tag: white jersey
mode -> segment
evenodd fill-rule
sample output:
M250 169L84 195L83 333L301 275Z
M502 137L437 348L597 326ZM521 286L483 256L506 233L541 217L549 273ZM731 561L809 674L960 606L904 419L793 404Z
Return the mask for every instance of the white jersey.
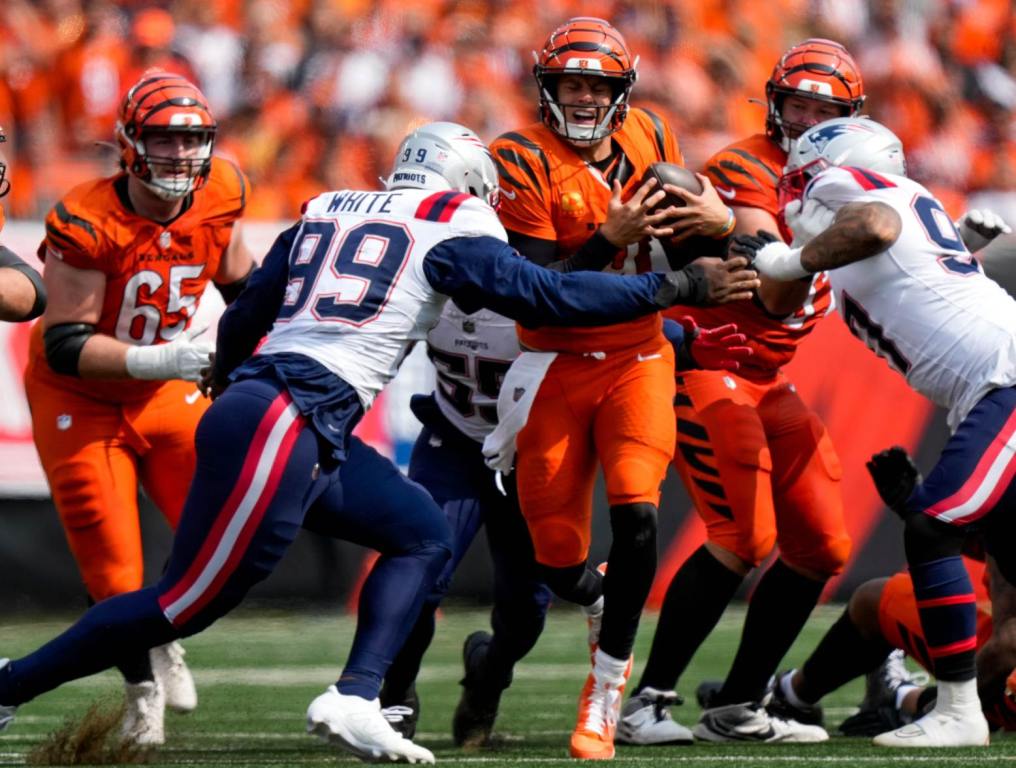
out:
M520 353L515 321L489 310L466 314L452 302L447 302L437 324L427 335L428 353L434 363L437 372L436 401L443 415L463 434L481 443L497 424L497 401L501 383L512 362Z
M850 168L829 168L814 178L804 194L836 211L847 203L877 201L892 207L902 219L902 232L891 248L877 255L830 271L830 278L840 312L851 331L906 378L911 387L948 411L948 424L954 430L979 400L992 389L1016 384L1016 301L985 274L963 245L958 232L939 202L923 186L906 178Z
M434 246L453 237L488 236L507 242L507 235L493 209L477 198L459 193L412 189L375 192L341 191L322 194L307 203L294 244L284 302L278 317L259 353L298 353L314 359L354 387L366 410L393 376L409 351L435 324L447 299L429 284L423 271L423 259Z

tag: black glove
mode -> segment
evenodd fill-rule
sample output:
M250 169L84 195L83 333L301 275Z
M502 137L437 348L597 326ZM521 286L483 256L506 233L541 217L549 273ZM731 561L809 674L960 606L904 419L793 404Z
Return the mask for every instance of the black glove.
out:
M742 256L748 259L750 264L754 259L755 254L769 243L776 242L780 240L776 235L765 230L758 230L756 235L742 234L736 236L731 239L728 249L728 254L732 256Z
M921 483L923 479L918 469L905 449L897 445L872 456L866 465L880 497L887 506L898 513L902 513L904 505L916 486Z
M693 305L699 305L704 303L708 297L709 285L702 265L692 263L678 271L664 273L662 282L655 295L655 302L663 308L668 308L676 304Z

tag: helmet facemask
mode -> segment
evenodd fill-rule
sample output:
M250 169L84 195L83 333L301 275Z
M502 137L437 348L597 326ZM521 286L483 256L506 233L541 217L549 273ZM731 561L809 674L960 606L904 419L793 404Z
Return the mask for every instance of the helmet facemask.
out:
M627 116L630 94L636 80L638 58L633 59L621 34L605 20L589 17L576 17L554 30L539 53L533 52L535 63L533 71L539 90L541 120L554 132L575 145L586 146L598 143L621 128ZM588 106L562 102L559 90L561 79L567 75L603 79L612 86L610 104L588 105L596 112L591 123L568 123L565 109Z
M182 131L155 129L143 133L134 144L137 160L131 170L145 186L159 198L168 201L180 199L198 188L209 173L215 134L214 130ZM155 144L160 134L181 134L185 136L183 156L154 154L150 145ZM196 140L195 144L189 143Z

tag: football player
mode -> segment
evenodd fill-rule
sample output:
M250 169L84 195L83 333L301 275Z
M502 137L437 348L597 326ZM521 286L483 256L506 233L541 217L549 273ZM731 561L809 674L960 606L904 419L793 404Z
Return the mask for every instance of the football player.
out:
M125 657L200 631L239 604L249 589L270 574L301 526L374 548L381 554L363 587L353 645L340 679L308 707L308 729L368 760L434 762L432 753L395 733L381 715L377 694L390 661L404 642L451 551L450 532L443 513L422 487L402 476L394 465L351 434L364 412L397 371L409 348L433 326L449 296L468 313L486 306L527 325L613 322L655 313L703 290L685 273L618 276L589 273L563 275L531 265L512 249L490 203L497 203L497 172L486 148L472 131L452 123L426 124L406 138L396 155L421 165L411 172L393 171L385 191L339 190L310 199L299 222L281 234L242 293L227 309L219 324L216 356L203 381L214 400L195 432L197 464L166 570L155 586L109 598L93 606L75 626L23 659L0 662L0 724L13 718L15 707L67 681L105 669ZM722 269L716 258L709 292L741 292L755 279L752 271Z
M205 287L213 281L228 303L241 289L254 265L237 229L248 191L247 179L235 165L212 155L217 125L200 90L181 77L152 69L128 90L121 104L116 131L121 167L119 174L83 183L66 194L47 215L45 239L39 249L50 304L31 337L25 387L32 417L34 438L56 507L91 601L97 602L142 587L143 563L137 497L140 483L173 529L177 525L194 468L193 432L208 403L194 385L207 362L213 342L192 338L192 320ZM177 643L148 652L146 648L116 660L126 682L128 706L122 733L139 745L164 742L163 709L193 710L197 694Z
M659 415L673 408L674 358L659 316L648 316L628 324L587 328L521 327L518 334L525 349L545 354L542 367L530 353L522 355L537 373L527 391L535 393L525 424L518 433L516 467L520 502L546 582L556 594L588 608L594 664L580 697L579 716L569 744L572 757L591 759L613 758L615 713L630 670L633 641L656 568L656 520L659 490L674 448L675 424ZM501 218L512 244L537 265L562 262L565 269L611 269L630 272L649 270L653 257L649 238L704 235L722 239L733 230L734 218L705 177L701 196L640 181L649 165L656 161L683 162L672 130L655 113L628 107L637 65L620 32L604 20L579 16L555 29L537 55L534 71L540 98L540 121L497 138L492 145L504 188ZM613 536L605 578L587 565L596 465L603 467ZM682 197L688 205L653 212L667 191ZM737 259L727 264L736 270L744 263ZM675 738L691 740L685 728ZM750 292L725 298L747 299Z
M961 237L971 217L965 216L958 229L926 188L908 179L901 142L888 128L870 121L844 117L809 129L800 138L789 159L783 184L803 196L784 208L796 247L763 236L740 235L731 248L755 256L759 269L773 279L794 281L827 269L840 312L849 329L923 395L947 410L952 436L927 479L914 472L899 474L890 505L904 520L906 554L921 626L939 691L934 709L913 723L875 737L876 745L902 747L987 745L989 729L978 700L975 662L976 598L960 554L967 532L980 531L1003 579L1016 584L1016 564L1010 544L1015 531L1011 506L1016 490L1016 301L984 274Z
M827 580L842 569L850 552L840 492L841 466L824 424L804 402L782 370L818 321L831 309L831 294L826 276L786 283L764 279L755 300L689 312L702 326L736 322L756 354L736 374L696 370L679 377L674 408L678 426L674 464L706 528L707 541L680 566L667 589L650 654L634 695L625 705L618 728L619 740L635 744L669 743L673 726L665 709L653 705L658 693L673 689L697 650L714 627L745 577L778 546L779 554L761 578L751 598L738 649L725 681L704 705L694 736L707 741L808 742L829 738L823 729L771 716L761 704L768 681L814 607ZM786 50L766 83L767 109L766 130L721 150L706 162L705 171L736 215L735 232L779 231L777 184L791 144L807 127L831 118L857 114L864 101L863 83L852 57L839 43L811 38Z
M40 275L12 251L0 244L0 321L10 321L19 322L33 319L41 315L46 305L46 292ZM6 178L7 164L3 153L0 149L0 199L10 191L10 181ZM2 231L5 220L3 206L0 204L0 231ZM3 128L0 125L0 145L7 141Z

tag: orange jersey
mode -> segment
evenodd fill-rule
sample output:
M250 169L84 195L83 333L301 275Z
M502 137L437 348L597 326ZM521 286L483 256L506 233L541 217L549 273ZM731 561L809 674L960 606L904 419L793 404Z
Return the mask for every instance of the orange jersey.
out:
M711 327L733 322L748 338L748 344L755 352L748 363L742 364L740 374L749 379L767 379L792 359L797 346L810 332L818 320L833 309L833 296L827 275L819 272L813 280L812 288L803 306L789 316L777 317L767 312L758 300L732 303L710 308L674 308L666 313L672 315L692 315L701 326ZM707 161L704 170L729 206L763 209L775 217L778 213L776 186L786 161L787 154L764 134L757 134L720 150Z
M662 160L681 164L682 158L675 137L666 124L654 114L642 109L632 108L621 129L610 137L622 151L619 159L605 175L581 159L569 143L539 122L518 131L504 134L493 142L491 149L499 168L502 207L499 213L505 228L529 237L558 242L558 257L566 258L576 252L606 218L613 179L620 180L625 197L634 192L649 164ZM602 351L629 347L643 343L661 332L662 321L658 313L640 319L609 326L559 328L555 327L519 328L519 338L523 345L531 349L579 352ZM638 271L649 271L648 244L638 244L628 249ZM616 263L619 268L626 255L620 251Z
M176 219L165 225L134 213L127 202L125 174L94 181L76 187L59 201L46 217L46 236L38 252L41 259L57 258L77 269L102 271L106 279L104 299L96 331L128 343L147 345L169 342L185 330L209 281L215 277L230 241L233 225L242 215L248 193L248 180L234 164L214 157L208 182L192 195L190 206ZM54 376L64 386L91 397L119 401L147 395L163 382L128 380L85 380L53 373L44 359L41 324L33 332L28 375Z

